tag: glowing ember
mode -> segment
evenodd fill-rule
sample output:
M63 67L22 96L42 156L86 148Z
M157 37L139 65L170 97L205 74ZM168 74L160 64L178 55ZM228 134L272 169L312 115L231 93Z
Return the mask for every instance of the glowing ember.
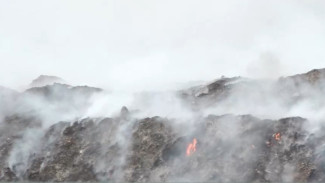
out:
M278 133L275 133L274 136L275 140L279 141L280 139L281 141L281 135L278 131Z
M196 147L197 141L195 137L192 142L192 143L189 144L186 151L186 155L189 156L193 154L196 150Z

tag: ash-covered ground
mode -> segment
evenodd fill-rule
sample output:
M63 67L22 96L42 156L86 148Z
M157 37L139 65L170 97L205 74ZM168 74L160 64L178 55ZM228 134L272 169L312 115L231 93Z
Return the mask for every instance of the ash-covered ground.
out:
M18 92L2 87L0 91L0 181L86 181L163 182L310 182L325 182L325 135L324 131L325 103L325 70L319 69L303 74L280 78L274 81L264 81L238 77L230 78L223 77L207 84L171 92L149 92L133 94L130 98L97 88L85 86L72 86L65 83L57 83L52 81L46 86L46 76L42 76L41 81L23 92ZM57 77L49 77L59 82Z

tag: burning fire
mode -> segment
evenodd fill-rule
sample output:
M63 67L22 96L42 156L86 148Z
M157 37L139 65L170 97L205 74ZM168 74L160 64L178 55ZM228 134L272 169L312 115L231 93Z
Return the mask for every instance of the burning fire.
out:
M197 139L195 137L192 142L192 143L189 144L186 151L186 155L189 156L193 154L196 150Z
M275 140L280 141L281 139L281 135L278 131L278 133L275 133L274 136Z

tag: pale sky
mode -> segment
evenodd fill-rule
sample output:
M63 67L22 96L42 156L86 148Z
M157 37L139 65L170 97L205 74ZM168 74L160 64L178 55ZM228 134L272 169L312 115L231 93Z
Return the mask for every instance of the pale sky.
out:
M184 0L69 0L0 0L0 85L15 88L19 88L30 83L32 79L42 74L55 75L63 78L71 83L92 85L107 88L140 90L145 88L164 89L173 83L202 80L212 80L221 76L241 76L270 78L304 72L312 69L325 67L325 0Z

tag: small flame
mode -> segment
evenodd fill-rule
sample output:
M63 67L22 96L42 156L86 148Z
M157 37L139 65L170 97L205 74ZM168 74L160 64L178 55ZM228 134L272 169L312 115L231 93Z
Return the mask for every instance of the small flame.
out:
M275 140L280 141L281 139L281 135L278 131L278 133L275 133L274 136Z
M192 143L189 144L186 151L186 155L189 156L193 154L196 150L197 139L195 137L192 142Z

